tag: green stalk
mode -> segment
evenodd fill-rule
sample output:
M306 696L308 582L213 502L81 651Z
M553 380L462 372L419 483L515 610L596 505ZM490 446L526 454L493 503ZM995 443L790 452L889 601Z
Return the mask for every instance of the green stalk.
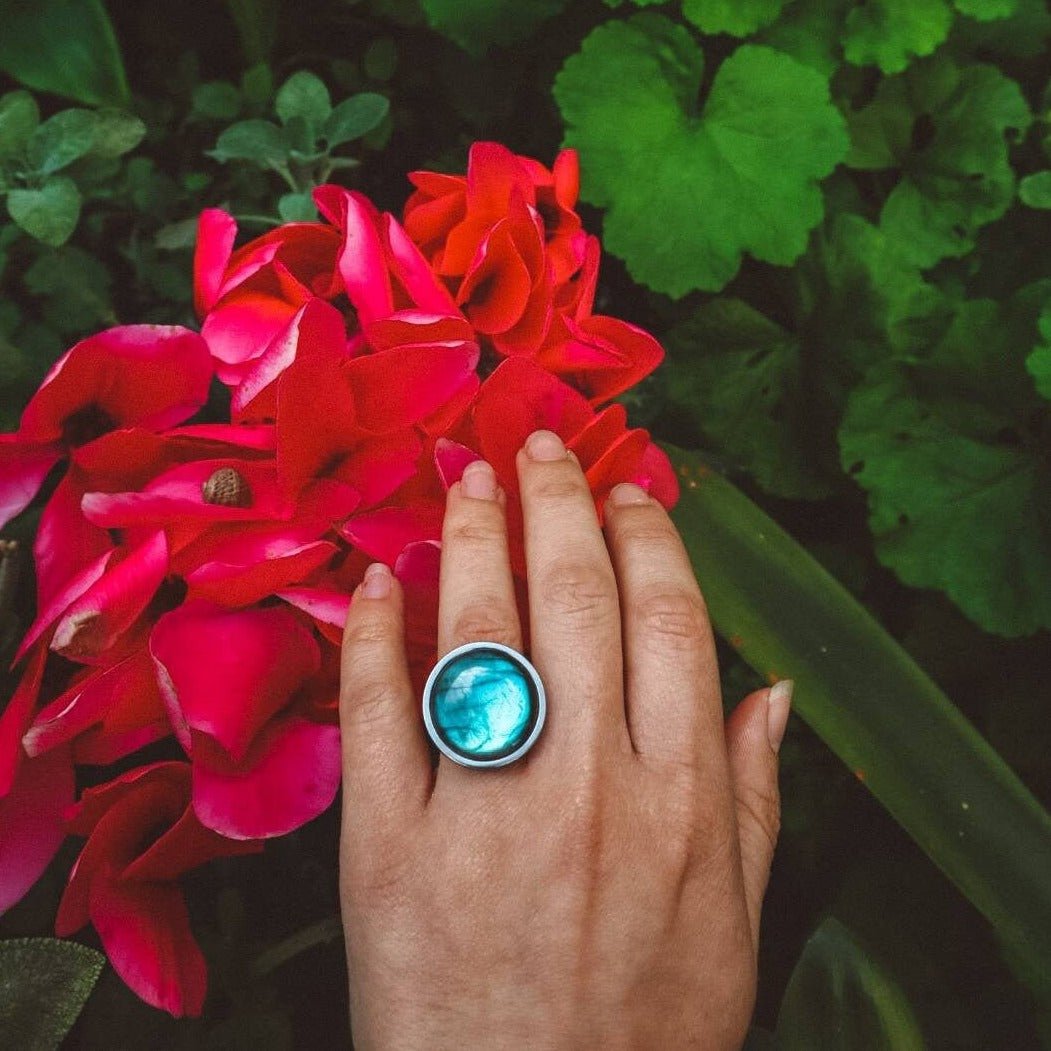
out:
M684 538L717 629L756 670L771 680L790 677L796 681L795 710L846 764L935 863L993 925L1010 959L1046 1004L1051 963L1051 818L986 740L865 609L797 543L734 486L710 470L697 455L665 445L680 476L683 497L672 515Z

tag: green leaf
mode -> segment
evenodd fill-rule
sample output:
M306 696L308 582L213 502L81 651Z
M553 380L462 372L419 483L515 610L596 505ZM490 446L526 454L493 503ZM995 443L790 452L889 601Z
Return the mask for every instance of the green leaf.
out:
M1047 399L1051 399L1051 298L1038 317L1038 329L1044 343L1036 348L1026 359L1026 366L1035 383L1038 392Z
M130 94L117 40L102 0L34 0L30 2L4 4L2 31L0 35L0 68L33 90L55 93L89 105L107 104L128 106Z
M945 257L964 255L972 249L978 229L1003 215L1014 198L1015 181L1008 154L1008 136L1022 136L1032 120L1020 86L993 66L976 64L960 69L945 57L915 65L903 76L882 81L871 104L853 117L854 147L848 163L864 168L900 167L903 176L884 201L880 226L905 249L917 264L928 268Z
M708 35L724 33L739 37L747 36L776 21L787 0L683 0L683 15Z
M39 110L33 97L27 92L19 90L0 96L0 160L16 155L22 151L39 123Z
M63 244L75 230L79 217L81 202L80 194L72 180L65 177L58 177L50 180L38 189L18 189L10 191L7 197L7 208L12 219L27 233L48 245L57 246Z
M759 33L753 43L769 46L784 53L830 77L841 64L840 33L850 0L793 0L773 25Z
M966 614L990 633L1021 636L1051 624L1051 479L1039 439L1030 445L1027 421L1036 404L1022 363L1035 338L1035 311L1029 294L1002 308L990 300L966 303L943 341L926 362L878 367L852 395L840 433L842 463L868 492L871 525L879 558L909 585L942 589Z
M336 105L321 129L321 135L330 148L334 148L344 143L360 138L378 126L386 117L390 107L389 100L383 96L375 93L366 92L357 94L346 99Z
M318 213L310 193L290 193L284 195L279 199L277 208L280 218L285 222L318 222Z
M898 73L905 69L913 57L930 55L947 37L953 20L952 8L943 0L871 0L865 4L856 6L847 17L843 40L844 52L848 61L857 65L877 64L884 73Z
M1039 209L1051 209L1051 170L1046 170L1029 175L1020 180L1018 188L1020 201L1029 207Z
M955 7L962 14L979 21L993 21L1010 17L1015 14L1018 8L1018 0L954 0Z
M370 43L362 59L362 68L367 77L375 81L385 82L390 80L396 71L398 62L398 52L397 45L393 37L384 36L377 38Z
M809 939L789 981L779 1012L777 1028L778 1045L785 1051L812 1051L816 1048L835 1048L839 1051L868 1051L875 1048L892 1048L896 1051L923 1051L925 1044L916 1018L906 998L897 984L874 960L859 947L845 927L833 918L828 918Z
M106 962L102 953L76 943L46 938L0 940L0 1044L21 1051L56 1051L78 1017L93 989Z
M119 157L137 147L146 134L146 125L137 117L120 109L104 108L97 111L94 140L91 150L92 156L107 158Z
M192 96L193 113L203 118L220 121L232 121L241 111L241 94L234 84L224 81L218 80L204 83L194 88Z
M1051 13L1045 0L1016 0L1016 10L1008 17L986 22L968 19L958 19L953 34L953 43L961 53L1030 58L1038 56L1046 47L1051 31Z
M66 245L52 251L40 253L24 274L25 286L36 296L45 298L42 308L43 319L57 332L68 335L80 334L92 328L117 324L110 295L112 280L109 271L101 262L75 246Z
M716 299L701 307L690 319L669 333L664 342L671 352L661 369L670 402L688 413L717 449L751 474L768 493L792 498L818 498L829 494L829 478L837 466L826 450L815 454L815 413L806 398L801 348L797 339L744 302L734 299Z
M278 167L287 163L289 146L282 129L271 122L259 118L233 124L220 134L215 148L209 154L223 163L235 160L248 160L264 167Z
M609 207L604 221L605 247L625 260L634 279L676 297L695 289L718 290L736 274L745 250L763 261L785 265L794 261L805 249L808 233L822 218L823 204L817 181L831 171L846 152L847 138L842 118L829 99L828 84L819 73L772 49L744 44L722 63L699 114L694 110L704 59L688 31L659 15L643 14L597 27L584 41L580 52L569 58L556 78L554 93L567 127L566 144L580 149L586 200Z
M82 109L68 109L57 113L37 127L27 145L27 162L32 169L43 174L50 174L60 170L91 151L94 145L96 129L99 119L94 111Z
M420 4L431 26L473 55L481 55L494 45L510 45L528 37L545 21L563 10L568 0L530 0L529 4L516 0L420 0Z
M322 126L332 110L331 100L327 87L318 77L309 71L303 70L294 74L282 85L277 94L275 104L276 113L284 125L296 117L300 117L315 131Z
M1051 969L1051 818L978 732L868 612L802 548L752 502L692 454L666 445L684 488L673 516L687 547L717 630L768 681L789 677L796 681L794 709L856 775L916 842L994 926L1002 942L1039 975Z

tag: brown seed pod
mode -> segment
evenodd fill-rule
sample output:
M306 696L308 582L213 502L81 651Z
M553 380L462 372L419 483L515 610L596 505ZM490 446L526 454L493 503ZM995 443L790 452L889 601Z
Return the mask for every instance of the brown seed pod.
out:
M222 467L213 472L203 484L202 495L204 502L220 506L244 508L251 507L253 500L251 490L246 480L236 469L229 467Z

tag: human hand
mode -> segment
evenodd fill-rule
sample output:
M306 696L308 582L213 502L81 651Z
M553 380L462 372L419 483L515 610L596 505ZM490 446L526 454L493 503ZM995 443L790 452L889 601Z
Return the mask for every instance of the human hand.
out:
M401 587L385 566L372 567L352 602L344 635L341 708L344 755L341 890L356 1049L738 1048L747 1030L754 1002L759 915L779 823L776 754L788 715L790 683L751 694L724 725L714 644L707 613L682 542L663 508L633 484L616 488L605 508L605 541L584 474L558 438L546 431L533 434L517 460L525 529L531 654L548 692L547 722L531 752L510 766L482 771L463 767L442 756L435 770L405 657ZM488 464L476 463L449 489L442 543L438 653L483 638L522 650L523 638L508 556L503 495Z

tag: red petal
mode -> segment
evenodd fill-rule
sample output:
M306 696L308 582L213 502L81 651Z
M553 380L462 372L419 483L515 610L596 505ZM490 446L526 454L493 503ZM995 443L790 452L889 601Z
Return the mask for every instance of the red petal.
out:
M51 469L63 456L63 450L59 444L20 440L19 435L1 434L0 439L0 528L26 508L36 495L45 477Z
M461 444L446 438L438 438L435 443L434 456L436 467L443 486L447 489L461 478L464 470L469 463L481 458L479 454Z
M68 749L58 749L44 756L23 763L11 791L0 800L0 915L20 900L45 870L65 837L65 812L74 800L74 773Z
M18 685L0 717L0 800L11 791L24 756L22 740L30 721L39 693L48 651L45 646L39 646L28 662Z
M392 565L408 544L429 540L440 540L443 509L439 506L414 506L410 507L387 507L349 518L338 531L356 547L365 552L373 559Z
M640 463L632 480L641 485L667 509L673 508L679 499L680 489L678 480L666 453L652 442L645 449Z
M188 603L161 617L151 634L150 651L158 667L161 690L175 723L182 722L192 730L212 736L236 761L240 761L265 723L289 704L303 680L318 669L320 662L318 643L295 615L285 607L230 610L202 602Z
M232 251L237 231L236 223L232 216L220 209L211 208L201 211L198 221L193 269L194 273L195 308L199 317L203 317L217 301L225 270Z
M273 720L260 734L240 763L235 763L207 740L194 735L193 807L202 824L231 839L257 839L285 835L316 817L332 803L341 779L341 757L339 728L292 716Z
M415 306L424 311L450 315L458 314L454 300L442 280L436 275L424 257L403 228L391 214L383 213L383 225L391 269Z
M217 359L219 379L228 384L240 382L245 364L259 357L286 326L304 304L300 302L291 302L270 294L243 292L229 297L207 316L202 326L202 335L212 356ZM224 369L224 365L237 367Z
M518 249L507 221L503 220L492 228L481 243L459 289L457 301L465 306L465 312L477 330L487 334L505 332L517 322L526 308L533 282L530 272Z
M135 426L158 431L181 422L201 408L207 397L213 369L206 344L198 334L179 326L131 325L108 329L78 343L54 365L22 415L21 433L37 441L62 440L67 423L80 411L98 412L105 423L102 429Z
M130 988L144 1001L177 1017L198 1017L202 1011L207 989L207 970L204 957L191 931L188 912L181 889L173 883L150 883L126 881L108 873L98 876L92 883L90 897L90 916L112 966Z

